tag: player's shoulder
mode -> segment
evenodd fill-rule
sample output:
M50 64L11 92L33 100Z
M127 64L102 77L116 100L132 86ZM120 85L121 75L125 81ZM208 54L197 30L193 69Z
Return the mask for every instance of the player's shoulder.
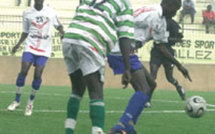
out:
M49 6L45 6L44 9L47 10L51 11L55 11L55 9L53 7Z
M53 15L56 14L56 10L52 7L48 6L45 6L44 9L44 11L48 13Z
M33 7L30 7L22 12L24 13L22 14L26 15L30 14L35 11Z

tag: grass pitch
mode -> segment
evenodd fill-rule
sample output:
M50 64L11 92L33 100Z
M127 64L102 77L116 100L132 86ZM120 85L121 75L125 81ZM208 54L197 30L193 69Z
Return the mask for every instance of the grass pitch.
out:
M25 86L21 100L21 105L15 112L10 112L6 110L7 106L13 101L15 94L15 85L4 85L0 84L0 134L64 134L64 123L66 116L66 105L71 91L70 87L64 87L42 86L35 100L33 115L30 117L24 117L24 111L30 92L30 86ZM208 110L203 117L196 119L191 118L186 115L184 111L184 106L185 102L181 101L176 91L156 90L152 100L152 108L145 109L140 118L136 127L138 134L215 134L215 96L215 92L205 92L187 91L187 97L194 95L199 95L205 98L208 104ZM106 123L105 130L106 132L117 123L127 104L129 99L133 93L133 89L122 90L124 89L104 89L106 108ZM75 133L78 134L91 134L91 123L88 110L89 108L88 102L89 102L88 94L86 93L82 101L79 115L78 116L78 121Z

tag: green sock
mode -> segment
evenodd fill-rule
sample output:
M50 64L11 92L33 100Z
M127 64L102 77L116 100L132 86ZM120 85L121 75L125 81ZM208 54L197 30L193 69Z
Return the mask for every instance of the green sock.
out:
M80 97L76 95L72 94L72 95L68 102L67 107L67 118L65 123L66 133L67 134L74 134L75 124L76 126L76 121L80 105L81 97Z
M90 103L90 117L92 122L92 126L95 126L103 129L104 131L105 117L105 107L104 100L91 100Z
M81 97L80 97L76 95L72 95L68 102L67 107L67 118L71 118L76 120L78 113L80 105Z
M72 129L66 128L66 134L74 134L74 131Z

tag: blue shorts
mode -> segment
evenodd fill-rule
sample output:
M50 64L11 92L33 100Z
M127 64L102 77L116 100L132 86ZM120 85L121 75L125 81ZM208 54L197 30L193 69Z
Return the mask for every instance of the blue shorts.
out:
M123 74L125 72L125 68L124 61L122 56L112 55L111 55L106 56L108 57L108 62L110 67L112 68L115 75L118 74ZM130 62L131 72L133 72L142 68L142 65L137 55L131 55L130 58Z
M23 52L22 58L22 62L34 63L32 64L35 66L39 65L44 67L46 64L48 57L35 55L29 52Z

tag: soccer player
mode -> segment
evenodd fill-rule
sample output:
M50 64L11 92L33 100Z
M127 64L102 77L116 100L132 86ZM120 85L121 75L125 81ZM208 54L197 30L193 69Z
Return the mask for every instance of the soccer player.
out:
M63 27L60 23L57 17L55 12L52 8L43 6L44 0L35 0L34 3L35 1L34 7L24 11L23 16L23 31L20 39L18 43L13 47L12 52L15 53L20 46L24 41L26 39L24 47L24 51L22 57L21 71L18 75L16 82L16 87L17 85L15 100L8 106L8 110L10 111L14 111L20 104L21 93L25 83L25 79L32 64L35 66L34 75L32 83L32 90L24 113L27 117L28 116L32 115L33 103L33 102L42 82L42 78L41 77L48 58L49 57L51 56L52 32L52 27L50 26L54 25L57 30L59 31L61 36L64 34Z
M181 0L162 0L161 4L159 5L146 6L139 9L135 11L134 15L135 29L135 48L142 47L142 44L144 44L150 40L153 39L155 43L155 48L160 52L171 62L176 65L183 75L187 78L191 80L188 72L186 68L185 68L170 54L165 45L167 43L169 34L168 33L166 23L166 18L171 18L175 15L177 11L181 6ZM136 134L134 126L137 122L138 118L143 110L146 103L150 100L152 92L156 85L153 79L149 75L145 68L141 65L139 60L137 56L131 53L130 57L131 75L132 75L131 82L132 85L135 90L135 92L132 97L131 97L127 106L117 125L114 126L108 134ZM120 56L114 54L118 51L114 51L108 57L109 64L113 69L115 74L119 74L123 72L124 68L121 64L121 60Z
M163 65L165 70L165 74L168 81L176 87L176 89L180 96L182 100L185 100L185 92L181 85L178 82L173 76L173 69L174 65L168 60L154 47L153 47L151 51L150 66L150 74L154 80L155 78L156 80L158 70L161 65ZM170 54L174 56L174 49L171 47L175 45L175 43L180 42L182 41L183 35L179 32L180 28L180 27L171 17L170 19L166 19L167 23L167 32L168 30L170 34L168 39L168 43L165 43L166 47L170 53Z
M63 43L63 52L65 61L67 66L67 70L71 81L72 87L72 92L69 100L67 106L67 118L65 122L66 134L73 134L76 126L76 120L78 115L80 103L83 96L87 86L90 100L89 105L89 113L92 123L92 134L104 134L105 118L105 105L103 95L104 72L105 70L105 61L104 59L114 46L118 40L121 51L124 58L125 66L125 71L122 80L123 84L126 86L130 80L131 76L130 71L129 57L130 49L130 40L133 39L134 30L133 15L133 11L131 7L130 2L127 0L81 0L79 5L76 10L76 13L64 36L62 43Z

